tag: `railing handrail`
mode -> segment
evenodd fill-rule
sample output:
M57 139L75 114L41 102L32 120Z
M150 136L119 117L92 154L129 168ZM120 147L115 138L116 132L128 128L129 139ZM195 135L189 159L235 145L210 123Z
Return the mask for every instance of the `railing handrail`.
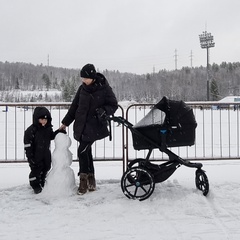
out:
M0 102L0 106L67 106L71 105L71 102L15 102L17 103L9 102Z
M0 102L0 106L67 106L71 105L71 102ZM233 102L229 101L225 102L213 101L186 101L185 103L188 105L206 105L213 106L217 105L221 106L224 105L240 105L240 102ZM135 103L128 106L133 106L138 105L145 106L154 105L154 103ZM120 105L119 105L120 107L122 106Z

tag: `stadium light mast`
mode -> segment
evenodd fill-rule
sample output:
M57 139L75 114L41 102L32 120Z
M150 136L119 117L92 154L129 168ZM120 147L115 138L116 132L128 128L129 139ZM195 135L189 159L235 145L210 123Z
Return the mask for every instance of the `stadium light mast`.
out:
M210 96L209 91L209 48L214 47L215 45L214 40L213 42L213 37L210 32L209 34L207 31L204 31L203 33L199 35L200 42L201 48L205 49L206 47L207 51L207 101L209 101L209 94Z

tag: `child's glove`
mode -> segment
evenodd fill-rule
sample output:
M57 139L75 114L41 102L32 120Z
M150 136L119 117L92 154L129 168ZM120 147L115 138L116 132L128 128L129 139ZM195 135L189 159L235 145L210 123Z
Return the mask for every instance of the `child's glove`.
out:
M60 133L67 134L66 130L64 129L59 129L57 133Z
M97 117L101 120L106 120L107 117L106 112L103 108L98 108L96 109Z
M59 129L55 131L54 134L54 139L58 133L68 134L67 133L65 129Z

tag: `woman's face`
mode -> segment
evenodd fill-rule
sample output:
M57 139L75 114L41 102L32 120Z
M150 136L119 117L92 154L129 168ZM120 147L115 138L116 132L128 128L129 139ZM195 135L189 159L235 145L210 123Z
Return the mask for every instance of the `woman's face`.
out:
M93 79L87 78L81 78L83 83L87 84L85 85L90 85L93 81Z
M45 126L47 123L47 119L43 118L44 119L40 118L39 121L39 123L43 126Z

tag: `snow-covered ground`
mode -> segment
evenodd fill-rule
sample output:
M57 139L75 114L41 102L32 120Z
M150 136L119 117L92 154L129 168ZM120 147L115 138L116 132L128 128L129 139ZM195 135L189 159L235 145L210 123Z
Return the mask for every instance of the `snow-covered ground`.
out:
M96 162L97 191L81 196L74 194L69 197L48 197L42 193L37 195L34 194L28 184L28 167L27 163L0 164L0 239L5 240L64 239L107 240L134 239L143 240L147 239L176 240L236 240L240 238L240 160L230 160L228 161L202 161L210 183L210 191L208 196L204 197L200 191L196 190L195 183L195 170L182 166L165 182L156 184L153 194L145 201L130 200L121 192L120 181L122 174L122 164L118 162ZM71 167L77 177L78 163L74 162ZM76 176L76 184L78 180Z

